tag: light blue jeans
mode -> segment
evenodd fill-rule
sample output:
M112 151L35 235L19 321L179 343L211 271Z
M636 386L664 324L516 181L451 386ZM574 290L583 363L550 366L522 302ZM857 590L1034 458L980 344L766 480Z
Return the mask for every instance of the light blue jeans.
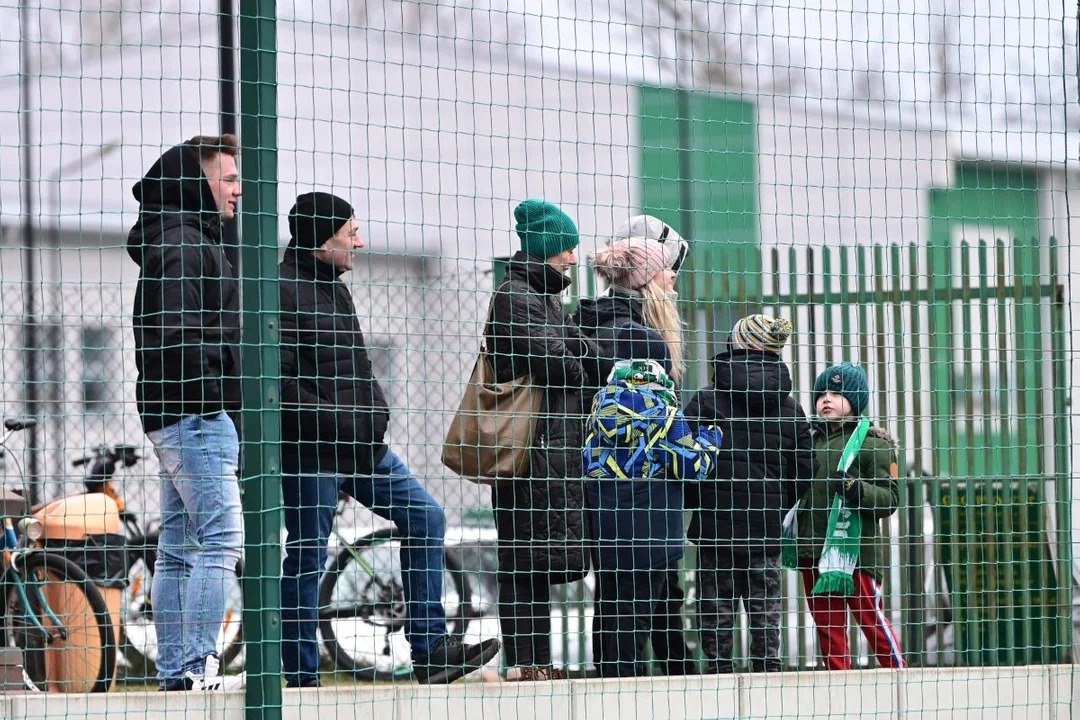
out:
M206 657L214 653L225 610L228 581L241 557L243 544L243 521L238 480L239 441L235 425L225 413L208 416L187 416L176 424L148 434L160 464L162 521L152 589L153 613L158 642L157 675L164 686L180 681L188 671L201 676Z

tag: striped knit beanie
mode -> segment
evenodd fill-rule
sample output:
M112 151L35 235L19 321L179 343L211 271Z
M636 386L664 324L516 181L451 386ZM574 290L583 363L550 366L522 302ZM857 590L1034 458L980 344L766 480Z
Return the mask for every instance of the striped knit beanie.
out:
M792 322L784 318L774 318L760 314L756 314L740 319L733 327L728 345L732 349L768 352L779 355L785 346L793 330Z

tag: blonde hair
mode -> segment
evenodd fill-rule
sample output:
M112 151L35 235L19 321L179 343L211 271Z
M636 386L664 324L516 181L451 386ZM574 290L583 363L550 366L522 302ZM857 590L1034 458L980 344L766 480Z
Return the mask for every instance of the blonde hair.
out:
M681 381L686 367L684 329L685 325L682 320L675 300L663 288L660 283L661 274L659 273L639 290L643 299L643 316L644 324L658 332L664 339L668 347L672 366L671 378L677 383Z

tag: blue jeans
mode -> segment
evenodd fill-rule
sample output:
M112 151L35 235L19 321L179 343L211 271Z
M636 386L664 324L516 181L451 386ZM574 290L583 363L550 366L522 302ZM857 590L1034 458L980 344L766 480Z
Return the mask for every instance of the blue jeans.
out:
M159 461L161 473L160 498L162 514L158 553L153 579L152 594L158 645L158 678L166 684L182 679L187 671L201 676L206 657L214 653L225 610L228 581L241 557L243 545L243 521L238 480L239 441L234 423L225 413L208 416L187 416L176 424L148 433Z
M339 487L379 516L394 523L402 539L401 570L406 609L405 633L415 659L427 656L446 635L447 629L442 597L444 561L445 516L441 507L412 475L405 463L392 451L388 451L369 477L345 478L335 475L304 475L283 478L286 526L288 534L282 584L282 658L287 684L300 685L318 676L319 650L316 635L319 578L326 564L327 546Z

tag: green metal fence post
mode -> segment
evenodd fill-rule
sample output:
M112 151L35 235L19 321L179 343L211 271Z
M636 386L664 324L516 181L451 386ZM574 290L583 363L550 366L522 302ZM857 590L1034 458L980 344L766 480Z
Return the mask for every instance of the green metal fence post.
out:
M280 656L280 583L282 510L281 506L279 388L279 326L276 99L276 36L275 3L271 0L242 0L240 4L240 93L244 204L241 241L243 324L243 396L244 400L243 461L246 555L244 623L246 637L248 681L246 693L246 718L270 720L281 717L282 694Z

